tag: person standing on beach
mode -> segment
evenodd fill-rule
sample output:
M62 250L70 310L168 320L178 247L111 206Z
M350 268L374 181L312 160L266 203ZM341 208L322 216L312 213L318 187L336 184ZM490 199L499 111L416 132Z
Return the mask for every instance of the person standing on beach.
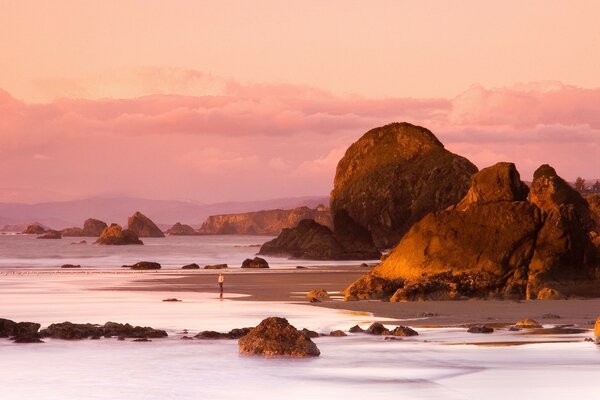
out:
M218 278L217 280L220 287L220 292L222 295L223 291L224 275L221 273L219 273Z

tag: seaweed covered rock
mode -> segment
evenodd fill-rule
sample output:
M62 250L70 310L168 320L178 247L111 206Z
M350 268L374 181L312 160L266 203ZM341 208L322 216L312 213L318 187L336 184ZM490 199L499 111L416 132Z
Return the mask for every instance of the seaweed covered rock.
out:
M379 259L380 253L374 245L369 236L357 238L356 234L351 237L347 236L342 239L329 228L310 219L300 221L296 227L283 229L278 237L262 245L259 251L260 255L282 256L300 259L329 260L364 259Z
M248 334L239 339L239 350L241 354L246 354L270 356L313 357L321 355L315 343L307 336L290 324L285 318L275 317L270 317L265 319L256 327L250 330Z
M95 243L105 245L143 245L143 242L141 241L136 233L128 229L122 229L122 227L117 224L112 223L109 227L105 228L99 238Z
M465 196L469 187L469 179L478 169L466 159L446 150L441 142L427 129L407 123L393 123L369 131L356 142L350 146L338 164L331 196L331 210L334 222L334 231L342 237L346 236L346 229L352 225L343 219L344 225L340 225L336 220L340 213L345 213L352 222L370 232L376 245L381 248L393 247L415 222L428 213L437 210L441 210L453 205Z
M132 216L128 218L128 229L136 233L140 237L156 237L161 238L165 236L164 234L153 221L137 210Z

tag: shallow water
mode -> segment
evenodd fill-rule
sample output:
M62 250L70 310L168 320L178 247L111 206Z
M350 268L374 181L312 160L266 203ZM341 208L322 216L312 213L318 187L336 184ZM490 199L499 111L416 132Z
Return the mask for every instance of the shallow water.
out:
M15 268L39 268L58 267L64 264L73 264L88 268L112 269L142 261L157 261L166 269L178 269L185 264L196 263L200 265L225 263L234 268L239 267L244 259L254 257L259 250L257 246L274 238L268 236L219 235L185 236L168 236L164 238L142 238L145 245L112 246L94 245L95 238L84 238L70 237L59 239L39 239L34 235L0 235L0 269ZM274 268L290 268L299 265L358 265L363 261L332 262L293 260L277 257L264 257ZM71 244L85 240L88 244Z
M387 321L367 315L301 305L270 302L235 301L227 297L222 300L205 293L177 293L182 302L168 303L160 301L173 293L100 291L93 288L135 284L143 275L75 275L4 275L0 280L0 316L20 321L29 320L46 324L62 321L103 323L109 320L146 325L169 330L169 338L154 340L150 343L121 342L115 339L87 340L71 342L49 339L43 344L16 344L0 338L0 383L2 399L235 399L271 398L304 399L310 397L329 399L383 398L424 399L502 399L520 397L535 399L596 398L599 391L600 347L582 340L590 334L573 335L567 338L537 336L535 340L580 340L576 343L545 343L512 347L484 347L461 344L476 341L532 340L529 336L502 331L489 335L472 335L459 328L419 329L419 336L396 341L360 334L340 338L324 337L314 339L321 351L321 357L306 360L270 359L238 355L237 340L200 341L181 341L181 329L189 329L191 335L201 330L227 331L232 328L255 325L264 317L274 315L287 317L298 329L304 327L326 333L333 329L347 329L358 322L364 327L376 320Z

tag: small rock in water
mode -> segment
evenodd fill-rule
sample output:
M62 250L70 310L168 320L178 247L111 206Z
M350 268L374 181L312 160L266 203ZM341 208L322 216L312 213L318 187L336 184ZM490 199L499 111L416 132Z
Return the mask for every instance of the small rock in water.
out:
M81 265L65 264L61 266L61 268L70 269L77 268L81 268Z
M182 271L183 270L200 269L200 266L198 264L194 263L190 264L188 264L181 267Z
M474 327L470 327L467 331L468 333L479 334L487 334L495 332L493 331L495 330L491 327L485 326L472 326Z
M311 298L310 298L309 302L312 303L317 303L322 302L319 298L313 297Z
M352 327L349 330L350 333L361 333L365 331L360 327L361 326L356 325Z
M188 336L183 336L182 335L181 340L193 340L193 338Z
M389 335L390 331L382 324L378 322L374 322L366 331L366 333L373 335Z
M524 319L526 320L521 320L516 323L515 322L515 327L519 328L523 328L527 329L532 328L542 328L542 325L535 321L536 320L528 319Z
M330 297L328 292L324 289L313 289L306 294L306 297L310 299L316 298L317 299L329 299Z
M316 345L311 339L291 325L285 318L275 317L271 317L263 320L258 326L254 328L246 335L238 340L240 354L248 354L268 356L314 357L319 356L320 352Z
M310 338L316 338L320 336L317 332L304 328L300 331L302 333L306 336Z
M247 259L243 261L241 268L269 268L269 264L268 263L265 259L258 257L254 257L254 259Z
M418 332L411 328L406 326L398 326L391 331L391 335L396 336L417 336Z
M181 302L182 300L175 298L166 298L168 299L164 299L161 301L166 302Z
M154 262L143 261L132 265L128 267L133 270L156 270L161 269L161 264Z
M330 332L329 336L336 337L343 337L348 335L344 332L340 330L335 330L331 332Z
M213 265L206 265L205 264L204 269L226 269L228 268L228 264L215 264Z
M227 335L226 334L214 331L203 331L194 336L195 338L200 339L212 339L210 340L219 339L226 339Z
M151 340L147 338L137 338L139 339L134 339L133 342L151 342Z
M393 336L387 336L383 339L386 341L391 341L402 340L401 338Z

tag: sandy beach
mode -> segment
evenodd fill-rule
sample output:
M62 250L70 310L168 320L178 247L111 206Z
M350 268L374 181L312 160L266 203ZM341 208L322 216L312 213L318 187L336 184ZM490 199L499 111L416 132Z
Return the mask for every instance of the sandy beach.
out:
M458 326L472 324L511 324L521 319L531 318L545 324L574 324L584 328L592 328L596 318L600 315L600 299L579 299L538 301L478 300L407 302L395 303L380 301L343 301L339 292L370 269L366 268L336 266L338 267L310 267L305 269L287 270L225 270L225 292L247 295L236 301L273 301L309 304L316 307L371 313L375 316L400 320L417 327L444 326ZM197 292L218 293L216 278L218 271L213 272L204 271L197 273L148 274L148 278L137 281L135 286L123 286L107 289L141 291L182 292ZM309 303L304 294L313 289L325 289L332 295L332 299L316 303Z

